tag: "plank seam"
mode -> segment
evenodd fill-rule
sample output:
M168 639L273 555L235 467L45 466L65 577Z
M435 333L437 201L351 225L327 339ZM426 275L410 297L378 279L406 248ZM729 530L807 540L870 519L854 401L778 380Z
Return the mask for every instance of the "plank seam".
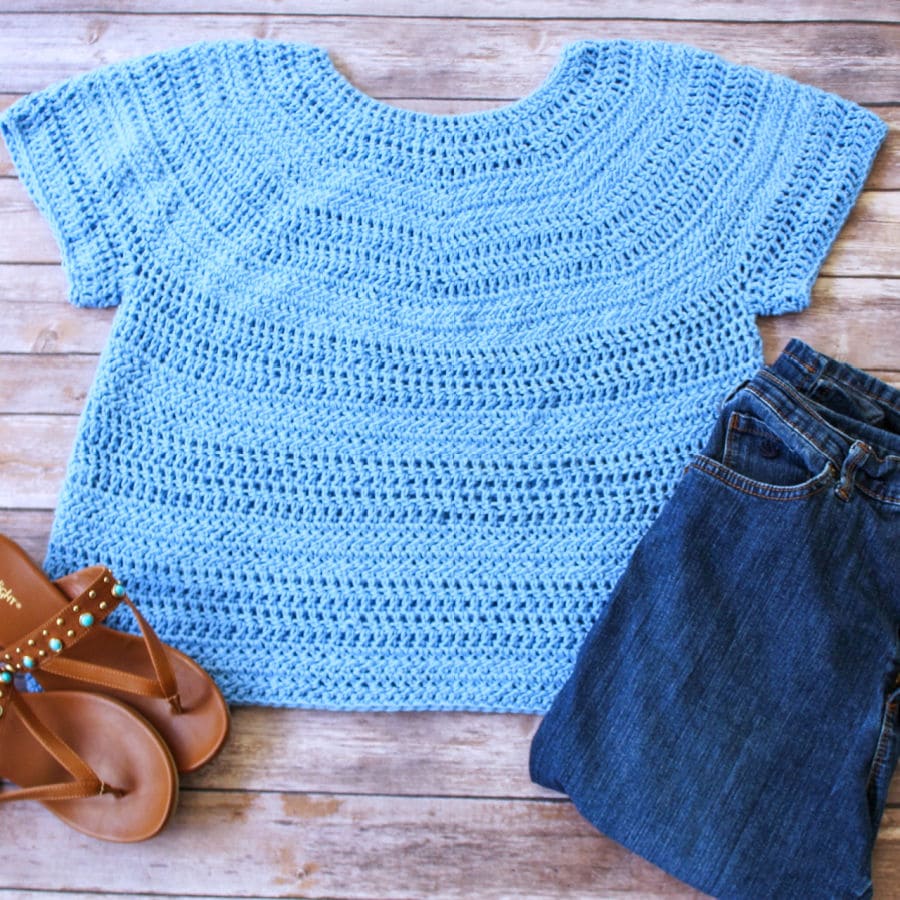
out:
M499 17L458 15L418 15L335 12L320 13L316 12L288 13L277 11L255 12L250 9L234 11L212 10L167 11L163 13L151 11L75 8L59 12L44 10L24 10L7 13L11 16L54 16L60 18L82 15L101 15L140 18L152 16L227 18L244 17L290 19L323 19L389 21L458 21L491 23L570 22L625 22L644 23L724 25L808 25L828 28L847 25L897 27L891 18L872 19L797 19L781 18L775 19L669 18L654 16L637 17L633 16L542 16L536 15Z

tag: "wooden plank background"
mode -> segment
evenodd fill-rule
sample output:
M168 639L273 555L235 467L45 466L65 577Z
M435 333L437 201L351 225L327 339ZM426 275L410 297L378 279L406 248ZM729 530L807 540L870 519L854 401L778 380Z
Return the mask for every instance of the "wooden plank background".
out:
M34 803L7 808L0 895L12 898L191 897L469 898L690 897L701 896L594 831L565 798L531 784L527 771L528 748L539 718L533 716L457 713L352 713L246 708L235 710L232 740L216 763L183 780L180 808L168 830L150 842L129 846L101 845L67 828ZM197 40L253 36L306 41L326 46L339 69L360 89L398 106L443 113L489 108L512 101L539 86L564 42L581 37L656 39L684 42L842 94L873 109L892 126L863 193L822 269L809 311L759 322L770 361L792 334L900 386L900 139L900 5L894 0L810 0L801 4L766 0L646 0L625 5L617 0L534 0L447 2L400 0L327 2L323 0L122 0L5 0L0 15L0 109L24 94L99 65ZM16 176L4 146L0 165L0 528L42 560L73 433L114 314L113 310L77 310L69 305L55 241ZM900 897L900 784L895 780L874 854L876 900Z

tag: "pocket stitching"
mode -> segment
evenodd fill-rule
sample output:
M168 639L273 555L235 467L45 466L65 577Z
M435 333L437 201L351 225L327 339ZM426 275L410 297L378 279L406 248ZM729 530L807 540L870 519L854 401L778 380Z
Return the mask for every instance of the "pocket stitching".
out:
M774 433L769 430L762 430L749 424L752 418L749 414L734 411L730 414L723 443L722 462L728 468L736 469L736 450L732 436L736 434L752 435L766 439ZM759 422L765 429L765 423Z
M721 482L725 485L748 495L781 502L805 499L825 489L830 481L836 478L836 466L829 460L821 472L805 482L791 486L771 485L757 481L730 469L722 463L704 454L697 454L688 466Z
M753 419L749 414L734 411L729 426L729 431L735 431L744 434L750 434L765 438L770 437L774 437L780 441L781 439L772 430L765 427L765 423L759 422L764 427L760 428L745 424L740 424L740 419Z

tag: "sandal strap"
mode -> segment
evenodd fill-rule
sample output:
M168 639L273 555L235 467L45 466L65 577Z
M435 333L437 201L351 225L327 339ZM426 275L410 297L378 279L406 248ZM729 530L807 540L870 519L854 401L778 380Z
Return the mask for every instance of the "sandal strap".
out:
M37 669L127 693L168 700L176 712L182 711L175 677L163 644L125 592L125 588L106 566L93 566L59 579L53 584L67 597L70 580L76 576L82 584L85 576L92 576L86 586L53 616L5 649L1 663L11 672L25 672ZM70 658L63 652L92 632L95 625L101 622L122 603L126 604L137 621L154 670L156 681L122 670Z
M127 595L123 595L122 600L129 608L137 621L152 663L162 695L172 706L176 713L182 712L177 683L173 670L164 646L153 629Z
M70 658L63 656L57 656L41 667L44 671L89 684L144 697L167 699L169 695L158 681L108 666Z
M83 591L39 626L7 646L0 661L8 671L25 672L46 666L62 650L75 644L89 634L96 623L103 621L110 612L117 607L124 597L124 590L106 567L96 566L84 572L96 572L95 576Z
M121 790L107 787L94 771L74 750L54 732L50 730L22 699L14 685L8 692L3 692L7 707L7 715L13 710L36 740L73 776L73 781L48 784L0 792L0 803L31 799L41 801L79 799L104 793L123 794Z
M0 803L24 800L52 801L80 799L112 791L105 790L102 781L99 790L93 786L79 782L66 782L5 791L0 792Z

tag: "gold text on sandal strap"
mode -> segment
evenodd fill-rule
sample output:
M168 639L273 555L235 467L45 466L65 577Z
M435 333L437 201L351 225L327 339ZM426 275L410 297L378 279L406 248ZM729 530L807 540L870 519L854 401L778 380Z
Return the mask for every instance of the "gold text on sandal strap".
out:
M22 604L7 585L0 578L0 601L4 601L17 609L22 609Z

